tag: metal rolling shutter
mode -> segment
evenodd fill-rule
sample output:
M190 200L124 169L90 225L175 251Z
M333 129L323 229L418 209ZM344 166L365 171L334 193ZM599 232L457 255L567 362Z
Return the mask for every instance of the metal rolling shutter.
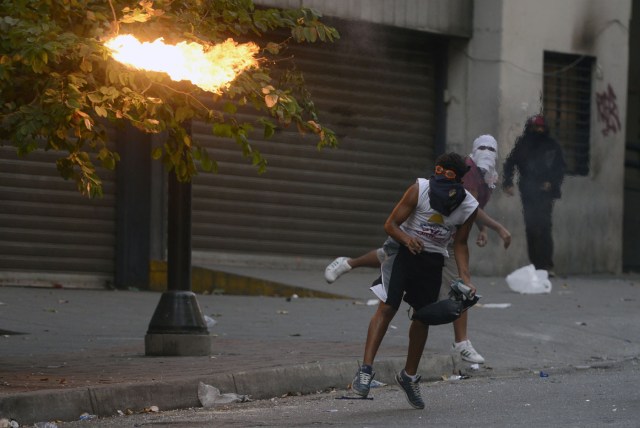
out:
M337 26L343 38L335 44L318 44L290 47L297 65L303 72L322 121L337 133L340 143L337 149L317 150L313 136L300 134L294 129L283 129L270 140L252 139L252 145L266 156L268 163L267 172L261 176L241 155L235 143L211 136L207 125L194 123L193 137L208 148L219 164L219 174L201 174L195 178L193 188L193 250L201 252L241 252L245 254L288 255L323 257L358 254L381 245L385 237L382 224L407 187L432 167L434 159L437 41L425 33L370 24L344 23ZM252 121L255 117L248 113L243 119Z
M0 145L0 249L0 284L45 285L60 283L65 286L104 286L105 281L111 281L114 269L115 227L114 193L115 188L113 171L100 171L104 186L104 197L91 200L81 195L73 182L66 181L59 176L54 161L61 156L56 152L35 151L24 157L17 156L13 147Z

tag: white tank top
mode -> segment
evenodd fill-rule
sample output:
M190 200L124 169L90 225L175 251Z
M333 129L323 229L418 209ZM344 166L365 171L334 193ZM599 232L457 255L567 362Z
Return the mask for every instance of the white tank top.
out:
M428 194L429 186L429 180L420 177L417 181L419 188L418 202L415 210L399 227L406 233L420 239L423 245L423 251L442 254L446 257L448 257L447 245L452 239L458 226L462 225L476 209L479 205L475 198L468 192L466 192L466 197L458 207L452 212L450 216L445 216L431 207Z

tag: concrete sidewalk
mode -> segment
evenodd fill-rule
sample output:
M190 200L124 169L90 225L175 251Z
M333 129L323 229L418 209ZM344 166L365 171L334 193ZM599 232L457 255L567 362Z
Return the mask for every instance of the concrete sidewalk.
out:
M106 417L121 411L140 411L154 405L162 410L201 406L197 394L199 381L219 388L222 393L233 392L261 399L292 393L311 393L331 388L346 389L362 356L368 322L374 311L368 286L376 275L376 270L362 269L345 275L332 285L325 284L321 270L296 270L213 266L230 274L243 275L288 285L291 295L298 289L330 292L342 295L343 299L216 295L197 295L202 312L217 321L209 330L215 345L214 355L203 357L144 357L144 336L161 294L156 292L0 287L0 418L13 418L23 425L45 420L77 420L83 412ZM474 278L482 299L470 312L469 335L476 348L488 361L476 371L449 354L453 333L450 325L432 327L420 370L424 380L436 381L462 370L472 376L535 375L540 371L585 369L640 357L640 277L589 276L552 279L553 292L543 295L523 295L512 292L502 278ZM376 380L388 383L404 363L409 321L403 305L383 342L376 363Z

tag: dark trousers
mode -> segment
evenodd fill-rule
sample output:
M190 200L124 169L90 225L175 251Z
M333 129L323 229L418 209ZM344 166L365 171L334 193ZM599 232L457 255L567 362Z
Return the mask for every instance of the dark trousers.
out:
M534 194L528 193L521 193L529 259L532 264L538 269L552 270L553 266L552 212L554 199L549 194L545 193L535 192Z

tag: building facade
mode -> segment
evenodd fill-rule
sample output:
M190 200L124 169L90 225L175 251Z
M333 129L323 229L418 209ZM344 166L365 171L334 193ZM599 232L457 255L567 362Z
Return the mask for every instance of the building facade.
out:
M475 137L489 132L498 139L500 163L506 158L528 117L543 110L566 155L570 170L553 213L556 273L614 273L636 268L640 229L635 215L640 193L639 108L637 83L638 55L630 46L638 44L638 0L507 1L503 0L349 0L259 0L256 5L276 7L309 7L322 11L326 20L340 31L341 39L333 44L290 46L290 54L304 74L321 119L339 135L340 147L318 151L312 139L283 128L270 140L251 140L268 160L267 172L261 175L242 157L234 143L211 137L204 126L194 123L192 137L207 147L219 164L219 174L198 174L193 183L193 264L208 265L221 263L321 267L337 255L356 256L383 243L383 222L414 178L430 175L436 155L446 150L467 154ZM0 146L0 192L3 202L0 211L0 284L64 281L81 285L145 286L131 281L124 272L145 270L149 259L165 258L165 174L147 155L155 140L149 139L135 153L126 153L116 174L106 174L106 197L95 202L83 199L70 184L57 177L51 154L34 154L24 159L15 157L9 148ZM514 244L505 252L495 234L483 250L471 245L471 268L475 275L504 275L528 262L519 197L507 197L497 188L486 211L510 229ZM123 133L114 135L114 141L136 138ZM239 112L242 117L252 121L254 112Z

